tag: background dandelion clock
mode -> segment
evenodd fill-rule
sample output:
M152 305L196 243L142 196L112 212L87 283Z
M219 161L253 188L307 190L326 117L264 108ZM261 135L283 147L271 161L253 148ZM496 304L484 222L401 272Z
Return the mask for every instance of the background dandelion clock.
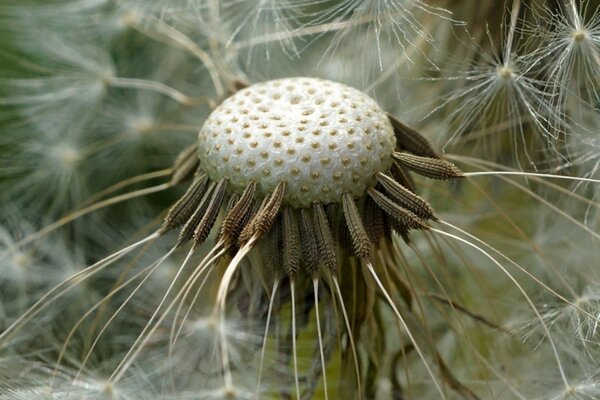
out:
M224 1L62 0L55 2L5 0L0 7L0 171L2 203L0 237L0 399L600 399L600 269L599 177L600 9L592 1L353 1Z

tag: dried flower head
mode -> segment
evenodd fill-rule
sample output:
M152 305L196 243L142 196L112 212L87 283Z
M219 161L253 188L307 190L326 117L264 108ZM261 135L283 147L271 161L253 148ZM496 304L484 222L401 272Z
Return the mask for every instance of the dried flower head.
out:
M562 5L505 0L503 16L496 1L319 0L187 0L61 0L49 6L41 0L7 0L0 7L0 154L4 226L0 230L0 294L0 399L42 398L373 399L404 398L595 398L598 370L598 222L597 137L598 115L598 10L585 1L568 0ZM451 138L443 158L426 139ZM460 172L450 161L458 162L471 172ZM392 115L417 126L419 133Z

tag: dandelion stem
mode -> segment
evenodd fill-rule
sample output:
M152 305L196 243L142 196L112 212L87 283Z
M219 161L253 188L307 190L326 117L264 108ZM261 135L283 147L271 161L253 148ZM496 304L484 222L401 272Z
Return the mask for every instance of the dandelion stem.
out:
M257 383L256 396L256 400L260 400L261 383L264 364L264 360L266 349L267 342L268 338L268 332L274 304L275 298L277 291L279 283L279 279L276 279L273 284L273 286L269 302L268 310L264 333L263 340L260 357L258 376Z
M173 186L169 183L165 183L159 185L119 195L93 204L64 216L58 220L51 224L15 243L3 252L13 251L26 245L42 237L67 224L83 216L98 210L118 203L165 190Z
M374 279L377 285L386 299L389 305L398 319L398 321L405 331L422 361L436 388L443 399L447 399L427 361L424 354L414 336L388 292L377 275L371 262L365 259L365 261L367 268Z
M507 35L503 62L505 67L508 67L510 61L515 33L521 4L521 0L514 0L511 11L510 27Z
M163 256L152 265L152 269L150 271L135 288L119 306L107 321L98 333L86 354L82 362L78 372L74 380L77 381L80 375L88 361L101 336L117 316L131 300L155 271L178 247L174 246ZM190 252L183 264L178 274L185 265L189 258ZM177 278L177 275L173 280L174 282ZM152 321L152 317L150 321Z
M174 286L178 278L184 269L194 251L190 250L168 287L159 304L143 329L123 359L109 378L109 382L115 382L120 380L124 373L137 357L139 353L143 348L156 328L168 313L168 308L147 335L144 336L153 321L156 317ZM170 251L172 252L178 246L176 246Z
M320 354L323 379L324 396L325 400L328 400L328 393L327 380L325 358L324 353L323 340L321 328L321 324L319 312L319 305L318 290L319 292L318 283L318 278L314 276L313 281L313 288L315 303L315 316L316 320Z
M173 168L168 168L159 170L125 179L102 190L96 193L81 204L84 206L90 204L103 197L109 194L117 191L132 184L142 182L153 179L162 177L167 176L173 173Z
M74 287L115 262L137 247L143 244L159 237L159 233L155 232L147 237L116 252L83 269L57 285L42 296L39 300L8 327L5 331L0 334L0 349L3 343L11 337L19 327L25 324L36 316L42 311ZM61 289L68 284L68 287ZM57 294L54 293L60 290Z
M116 88L137 89L153 91L167 96L184 106L192 106L205 103L209 105L213 109L215 106L214 101L211 99L203 97L191 97L180 92L173 88L159 82L149 80L133 78L110 77L106 79L106 83L111 86Z
M431 231L458 241L465 244L479 252L487 258L499 268L511 281L521 293L533 311L540 322L552 349L563 382L566 388L570 387L569 383L566 377L558 351L548 327L531 299L524 289L519 283L506 269L503 265L482 248L456 235L434 228L430 228Z
M181 290L184 292L173 318L173 325L170 333L169 350L169 354L171 354L174 345L183 327L183 322L179 327L175 334L175 328L177 325L177 321L185 300L188 296L191 290L200 276L206 268L214 263L225 253L226 249L222 246L223 242L219 241L206 255L196 268L191 276L187 280ZM184 316L182 321L186 320L190 311L206 281L206 276L205 278L199 287Z
M296 399L301 400L300 392L299 375L298 371L297 348L297 344L296 319L295 296L295 280L291 279L290 282L291 299L292 335L292 346L293 358L294 378L296 394Z
M560 175L549 174L541 173L535 173L515 171L478 171L476 172L466 172L463 174L465 177L488 176L512 175L528 177L534 177L547 178L569 180L583 182L600 183L600 179L587 178L583 177L576 177Z
M358 396L359 400L362 399L362 387L360 370L359 365L358 354L347 312L345 307L343 298L342 294L337 277L332 274L331 277L334 284L335 290L340 303L341 310L348 336L348 339L353 358L355 371L357 382L357 388Z
M208 53L201 48L188 37L179 31L164 22L157 19L152 19L154 30L148 29L143 25L134 20L132 24L135 29L149 37L168 44L174 44L186 50L203 62L208 71L218 97L221 98L224 96L225 92L215 64Z

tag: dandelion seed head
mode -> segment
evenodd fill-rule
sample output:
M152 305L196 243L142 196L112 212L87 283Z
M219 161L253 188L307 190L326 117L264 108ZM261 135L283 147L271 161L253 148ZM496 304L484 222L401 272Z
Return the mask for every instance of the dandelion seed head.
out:
M118 16L118 25L123 28L128 28L132 26L133 26L140 21L140 16L136 11L132 10L127 10L122 13L122 14Z
M220 328L218 318L212 315L208 315L210 316L202 317L197 319L191 323L189 328L191 332L204 332L207 330L216 330Z
M509 80L514 79L515 74L513 68L508 65L502 65L497 68L497 76L503 80Z
M374 185L376 173L390 169L395 143L394 131L387 116L372 99L360 91L338 83L312 78L288 78L254 85L233 95L212 113L199 133L199 153L203 168L210 178L216 181L223 178L229 179L234 191L239 193L252 181L256 181L263 194L273 190L281 180L290 186L284 201L295 207L308 206L317 201L326 203L339 201L342 193L348 192L358 197L364 195L366 188Z
M152 132L155 126L155 122L151 116L146 116L140 115L130 119L127 124L129 128L129 133L133 136L142 136L151 132Z
M577 43L583 42L587 38L588 34L586 30L575 30L574 32L573 30L572 36L573 40Z
M26 281L29 274L28 270L32 262L31 258L19 251L17 251L4 262L0 263L0 270L3 276L2 281L11 283L12 284L22 285Z
M548 172L582 172L591 177L600 169L598 126L598 11L576 11L578 0L550 6L557 19L535 18L535 32L520 29L543 2L513 2L509 39L503 40L498 3L436 2L453 13L418 0L273 1L61 0L51 6L39 0L7 0L0 8L3 47L0 56L8 73L0 81L0 120L4 121L2 181L6 181L4 213L14 218L7 241L0 230L0 297L0 348L16 358L17 363L0 359L0 399L81 398L133 400L139 398L240 399L271 398L450 398L591 399L600 397L597 363L600 291L594 271L599 249L583 235L597 232L598 186L544 183L532 174L519 175L503 164L510 158ZM463 162L468 172L462 174L417 132L426 128L410 110L428 112L427 125L455 139L449 159ZM47 243L35 230L65 215L77 216L62 238L56 229ZM416 130L384 112L366 93L389 111L401 98L401 114L412 119ZM190 186L155 232L167 201L188 182ZM82 220L78 213L90 205L109 210ZM532 331L524 338L512 329L511 316ZM423 178L447 180L463 176L468 178L450 187ZM310 78L270 79L317 75L361 89ZM453 15L470 19L463 36ZM499 175L481 183L476 173L495 174ZM171 152L187 147L172 164ZM430 113L430 101L443 103ZM117 251L108 257L100 247ZM2 55L15 52L8 64Z
M69 170L75 167L81 159L81 156L78 150L72 147L61 147L55 149L55 156L60 166L67 170Z

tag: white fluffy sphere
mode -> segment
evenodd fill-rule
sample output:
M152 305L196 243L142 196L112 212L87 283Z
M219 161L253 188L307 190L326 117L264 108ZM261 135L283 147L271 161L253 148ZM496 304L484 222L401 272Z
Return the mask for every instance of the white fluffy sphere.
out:
M239 194L252 180L257 181L259 194L265 195L274 189L279 181L286 181L287 187L284 202L294 207L307 207L315 202L328 203L340 201L342 193L349 192L356 197L364 196L367 187L374 185L376 172L388 170L392 164L392 154L395 148L395 137L390 121L375 101L362 92L342 84L314 78L286 78L252 85L232 95L213 111L199 133L199 156L202 168L211 180L229 179L229 189Z

